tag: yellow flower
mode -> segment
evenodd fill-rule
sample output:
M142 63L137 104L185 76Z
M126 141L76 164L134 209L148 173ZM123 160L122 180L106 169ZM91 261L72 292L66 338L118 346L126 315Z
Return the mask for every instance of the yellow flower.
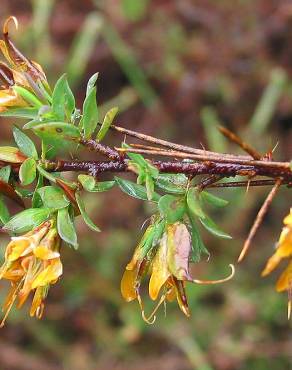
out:
M275 252L269 259L262 273L262 276L266 276L274 270L283 259L291 259L287 267L281 275L277 282L276 287L277 292L288 291L288 319L290 318L292 302L292 239L292 207L289 214L284 218L283 222L285 226L283 228L279 240L277 244L277 248Z
M160 305L167 300L171 301L176 298L179 306L182 311L186 316L190 316L185 286L186 282L191 282L199 284L212 284L225 282L233 277L234 272L234 268L231 264L232 271L230 275L224 279L207 281L194 279L190 276L189 269L189 264L191 249L191 238L187 227L182 223L178 223L167 225L157 245L153 247L149 247L146 242L151 239L150 235L154 226L150 224L143 237L141 243L137 246L132 259L126 267L121 283L121 292L124 299L129 302L133 300L137 299L140 305L142 316L147 323L153 323L155 319L155 314ZM150 273L149 290L149 295L152 300L157 300L160 294L160 298L157 305L150 316L146 318L142 301L139 291L142 278L146 273Z
M11 289L2 308L5 314L1 324L2 327L16 299L18 299L18 309L22 306L32 291L34 295L29 315L41 318L44 310L44 301L48 293L50 285L55 283L62 274L62 264L60 258L60 238L58 234L53 220L49 220L22 236L16 237L12 237L10 242L7 246L5 254L5 261L0 270L0 279L5 279L11 281Z
M41 100L45 99L41 87L50 92L50 88L43 70L41 66L35 62L28 59L18 50L9 38L8 27L10 22L13 21L17 29L18 27L18 23L16 17L9 17L5 22L3 28L3 40L0 40L0 49L9 66L3 63L0 63L0 113L12 107L24 107L30 105L12 88L15 86L20 86L25 88L36 95Z
M13 90L13 86L17 84L25 86L25 82L20 73L12 70L7 66L4 63L0 63L0 112L7 110L10 107L21 107L29 105Z

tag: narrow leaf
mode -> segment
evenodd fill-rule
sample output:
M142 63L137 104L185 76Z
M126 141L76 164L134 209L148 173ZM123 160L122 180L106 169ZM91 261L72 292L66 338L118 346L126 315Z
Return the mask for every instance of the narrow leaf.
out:
M199 219L202 224L206 229L207 230L214 235L220 238L228 239L232 239L232 237L228 234L221 230L215 223L215 222L205 215L205 217L204 219L200 218Z
M62 240L71 245L76 249L78 248L77 236L74 224L70 216L69 210L68 207L67 208L63 208L58 210L57 219L57 225L58 233L60 236Z
M83 107L83 115L81 123L81 127L83 128L84 134L84 138L89 139L94 131L95 131L98 121L98 109L96 99L96 87L95 87L93 88L92 88L89 94L85 99Z
M117 177L115 177L115 180L118 185L123 192L132 197L143 200L148 200L146 190L144 186L136 184L136 183ZM158 202L157 201L159 200L160 196L156 193L155 194L154 192L152 201Z
M59 209L64 208L69 206L70 202L66 197L62 189L59 188L55 186L46 186L39 189L38 188L38 192L42 200L44 207L53 208Z
M193 187L189 189L187 193L187 204L190 211L192 213L197 216L201 218L204 218L205 216L204 212L202 209L199 194L198 190L195 188Z
M75 108L75 99L71 89L70 88L65 74L63 74L56 83L53 93L52 98L52 110L57 120L63 121L66 117L70 122L71 115Z
M104 138L108 131L114 119L118 112L118 107L114 107L108 111L105 116L101 127L97 135L96 141L100 141Z
M24 133L18 127L14 126L13 129L13 133L14 139L21 152L25 154L28 157L35 158L33 159L38 159L38 154L35 146L32 140Z
M90 229L94 230L92 231L100 232L100 230L92 221L89 217L89 216L86 212L84 204L82 199L79 194L80 193L76 193L76 200L80 211L84 221Z
M208 192L204 191L203 190L200 194L202 200L214 206L219 207L223 207L227 205L228 203L228 201L219 197L216 196Z

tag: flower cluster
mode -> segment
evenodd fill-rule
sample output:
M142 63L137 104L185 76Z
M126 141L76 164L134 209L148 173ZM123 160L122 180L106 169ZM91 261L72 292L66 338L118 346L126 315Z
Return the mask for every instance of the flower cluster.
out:
M234 268L231 264L232 273L226 278L218 280L201 280L192 278L189 269L190 257L192 246L191 237L188 228L184 223L178 222L166 225L160 233L159 230L162 221L159 221L150 225L147 229L141 241L137 247L131 260L127 265L121 281L121 292L124 299L128 302L138 299L141 310L143 319L149 323L153 323L155 319L155 314L160 305L164 302L176 299L181 310L186 316L190 316L190 314L185 287L186 282L190 282L200 284L212 284L221 283L230 280L234 274ZM145 315L143 303L140 294L140 287L142 279L148 273L150 274L149 289L149 295L152 300L157 300L160 294L159 302L148 319Z
M265 276L271 273L279 264L283 259L290 259L287 267L281 275L277 282L276 287L277 292L288 291L288 318L290 318L292 305L292 207L289 214L284 218L283 222L285 226L283 227L277 246L275 253L271 256L266 265L262 273L262 276Z
M12 237L10 242L7 246L5 254L5 261L0 270L0 279L5 279L11 282L11 287L3 307L5 314L1 324L2 327L16 299L18 299L18 309L22 306L32 291L34 295L29 315L41 318L44 310L44 300L47 296L50 285L55 283L62 274L62 264L60 258L60 238L53 220L49 220L44 222L39 226L24 235L16 237Z
M30 105L28 101L26 100L16 91L15 86L19 86L24 88L41 98L43 97L42 89L49 89L46 77L40 65L35 62L28 59L18 50L9 38L8 30L8 26L11 21L13 21L17 29L18 23L16 17L9 17L5 22L3 28L3 40L0 40L0 49L8 64L0 62L0 113L12 107L26 107Z

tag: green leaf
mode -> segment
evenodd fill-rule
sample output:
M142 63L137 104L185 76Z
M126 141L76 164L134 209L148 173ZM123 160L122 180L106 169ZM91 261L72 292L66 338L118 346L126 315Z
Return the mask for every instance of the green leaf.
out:
M144 186L136 184L136 183L117 177L115 177L115 180L118 185L123 192L132 197L143 200L148 200L146 190ZM156 193L155 194L154 192L152 201L158 202L157 201L159 200L160 196Z
M165 230L165 220L161 219L163 220L159 219L161 220L155 222L154 224L153 235L152 245L154 246L158 244Z
M33 193L32 200L32 207L35 208L39 208L43 205L42 200L38 192L38 188L39 190L42 186L43 188L43 176L40 174L39 173L37 183Z
M207 230L214 235L220 238L228 239L232 239L232 237L223 231L217 226L215 222L205 215L205 217L204 219L200 218L199 219L202 224L206 229Z
M158 203L158 207L161 214L166 220L167 222L172 224L173 223L182 219L186 211L185 202L184 198L168 194L161 197Z
M104 138L108 131L115 117L118 112L118 107L114 107L108 111L105 116L101 127L97 135L96 140L99 142Z
M88 81L87 86L86 92L86 96L88 96L93 88L94 88L99 75L98 71L97 73L93 74Z
M1 180L7 183L9 182L9 180L11 172L11 166L7 165L9 166L2 167L0 170L0 180Z
M58 233L62 240L63 240L70 245L72 245L76 250L78 247L77 236L74 224L69 212L69 208L67 207L68 208L63 208L58 210L57 219L57 225Z
M40 196L42 200L44 207L60 209L69 206L70 202L66 197L62 189L59 188L55 186L46 186L39 189L38 188L38 193Z
M93 87L90 92L88 96L85 99L83 106L83 116L81 122L81 126L83 129L85 138L88 139L90 138L92 134L95 130L98 123L98 109L96 99L96 87Z
M49 218L50 216L55 210L51 208L31 208L23 211L14 216L4 225L4 229L8 230L15 233L24 233L29 231L36 227Z
M191 224L191 229L192 249L190 258L191 262L196 263L200 261L201 260L201 256L204 252L209 258L210 254L209 252L204 244L198 229L191 215L189 215L189 219Z
M21 165L19 171L19 177L22 184L23 186L28 185L32 183L35 180L36 176L36 161L32 158L27 158Z
M2 195L0 195L0 220L2 224L4 224L8 222L10 218L10 215L8 210L4 202Z
M158 175L155 182L156 186L160 188L162 190L169 193L178 194L185 194L188 181L188 179L185 175L181 174L163 174L163 173Z
M227 205L228 203L228 201L219 197L216 196L208 192L204 191L203 190L200 194L202 200L216 207L223 207Z
M36 96L25 88L20 86L14 85L13 88L13 90L25 100L33 106L39 109L40 108L44 105Z
M3 146L5 147L0 147L0 161L15 163L22 163L26 158L27 157L23 155L18 148L7 146Z
M96 182L96 181L94 177L89 175L80 174L79 176L78 174L78 179L82 186L85 190L90 191L95 188Z
M64 121L65 117L70 121L73 112L75 108L75 99L71 89L70 88L65 74L63 74L56 83L53 93L52 98L52 110L57 120Z
M13 133L14 139L21 152L25 154L28 157L35 158L33 159L38 159L38 154L35 146L32 140L17 127L15 125L13 128Z
M154 182L151 176L150 176L147 172L145 181L147 196L148 200L152 200L154 192Z
M135 153L127 152L127 156L136 164L142 168L143 168L147 167L148 163L144 157L140 154ZM131 148L128 144L124 143L122 143L122 148Z
M82 199L80 196L80 194L76 193L76 200L80 211L84 221L90 229L94 230L92 231L100 232L100 230L92 221L89 217L89 216L86 212L84 204Z
M53 145L57 145L63 147L64 145L64 140L70 140L80 138L80 134L78 128L74 125L62 122L50 122L48 123L44 123L36 125L32 128L36 135L38 136L47 143Z
M205 214L201 207L201 204L198 190L195 188L193 187L189 189L187 193L187 204L189 209L191 213L201 218L205 218Z
M97 182L93 176L85 175L79 175L78 178L79 181L85 190L89 192L104 192L109 190L115 185L115 181L111 181Z
M10 109L2 112L0 112L0 116L5 117L23 118L30 119L34 119L38 117L38 113L39 109L37 108L30 107L26 108L8 108Z

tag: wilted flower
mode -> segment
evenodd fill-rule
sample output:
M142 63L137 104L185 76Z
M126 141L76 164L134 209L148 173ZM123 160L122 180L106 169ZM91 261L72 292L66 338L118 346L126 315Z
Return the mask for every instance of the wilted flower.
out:
M35 62L28 59L18 50L9 38L8 27L9 24L12 20L18 29L18 23L16 18L11 16L5 22L3 28L3 40L0 40L0 49L8 64L0 63L0 112L6 110L10 107L19 107L30 106L13 88L15 86L20 86L25 88L35 94L39 99L45 99L41 88L43 88L49 91L49 86L47 82L46 77L40 65Z
M32 291L34 295L29 315L41 318L44 310L44 301L48 293L50 285L55 283L62 274L62 264L60 258L60 239L53 220L49 220L24 235L16 237L12 237L10 242L7 246L5 254L5 261L0 270L0 279L5 279L11 281L11 287L3 307L5 314L1 324L2 327L16 299L18 299L18 309L22 306Z
M272 272L278 265L282 259L286 258L290 259L287 267L281 275L277 282L276 287L277 292L288 291L288 319L290 318L292 303L292 240L292 207L289 214L284 218L283 222L285 226L283 228L279 239L275 253L271 256L266 265L262 273L262 276L265 276Z
M182 311L186 316L190 316L185 287L186 282L191 282L199 284L213 284L225 282L232 278L234 274L234 268L231 264L232 273L226 278L218 280L204 280L194 279L190 276L189 267L191 248L191 238L188 230L184 223L177 222L177 223L167 225L157 245L151 246L151 235L155 226L151 224L147 229L141 242L137 247L135 251L132 259L126 267L121 283L121 294L127 302L137 299L140 305L144 320L150 323L154 322L155 317L154 315L160 305L167 300L171 301L176 298L179 306ZM139 290L142 278L146 273L150 273L149 290L149 295L152 300L157 300L161 291L159 302L150 317L146 318ZM150 239L150 247L148 242Z

